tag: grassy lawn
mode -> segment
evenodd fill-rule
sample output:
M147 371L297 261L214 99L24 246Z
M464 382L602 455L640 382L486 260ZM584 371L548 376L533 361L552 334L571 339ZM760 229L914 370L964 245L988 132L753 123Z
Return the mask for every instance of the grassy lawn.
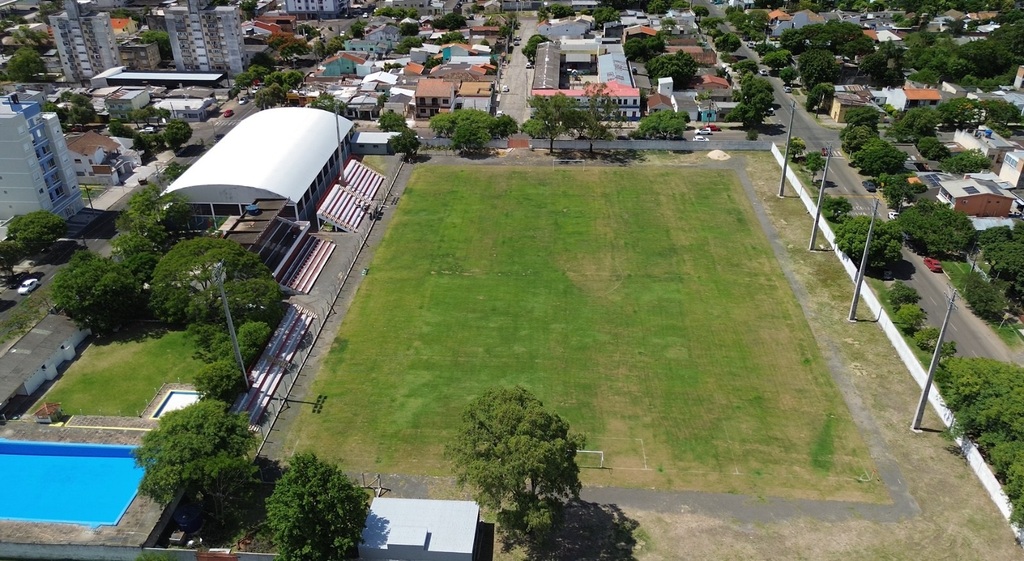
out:
M583 470L587 483L737 492L778 496L887 501L882 484L856 480L874 467L829 373L813 336L735 175L727 171L662 167L565 169L431 166L418 168L310 394L328 396L322 414L305 411L290 436L289 449L308 450L344 463L347 469L396 473L449 474L441 451L464 404L491 386L524 384L588 436L587 449L604 450L607 470Z
M186 341L184 331L168 331L162 327L146 326L130 328L112 337L93 342L41 400L62 403L64 411L70 414L138 416L153 398L162 384L171 382L191 383L196 370L203 364L192 357L192 346Z

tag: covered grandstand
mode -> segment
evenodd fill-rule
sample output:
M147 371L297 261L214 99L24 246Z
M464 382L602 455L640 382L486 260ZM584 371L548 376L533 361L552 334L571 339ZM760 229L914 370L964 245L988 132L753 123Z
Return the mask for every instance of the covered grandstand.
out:
M211 224L218 218L242 215L246 206L258 199L286 199L288 203L281 213L281 217L315 221L317 205L342 171L342 167L351 155L353 122L320 109L288 107L260 111L243 120L167 188L167 192L178 192L190 200L195 216Z

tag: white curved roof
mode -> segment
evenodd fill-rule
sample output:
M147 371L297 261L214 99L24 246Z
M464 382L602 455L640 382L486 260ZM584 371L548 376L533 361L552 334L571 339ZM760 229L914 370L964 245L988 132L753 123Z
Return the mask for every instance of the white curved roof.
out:
M353 127L351 121L320 109L289 107L263 110L255 113L240 122L169 187L166 192L179 192L195 202L220 203L248 203L257 198L282 197L296 203L300 200L338 145L338 129L343 139Z

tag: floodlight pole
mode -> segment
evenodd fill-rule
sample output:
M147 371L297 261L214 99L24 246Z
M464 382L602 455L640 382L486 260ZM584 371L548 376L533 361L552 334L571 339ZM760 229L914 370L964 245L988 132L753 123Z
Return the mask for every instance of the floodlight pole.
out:
M937 367L941 356L944 339L946 331L952 312L955 307L954 303L957 295L956 289L952 287L946 312L938 337L932 357L926 379L911 428L915 432L921 432L920 428Z
M818 225L821 215L823 198L825 191L827 179L827 175L832 152L831 143L827 145L828 152L826 158L822 180L817 200L816 211L812 226L812 230L809 245L809 251L815 251L816 238L818 230Z
M849 314L848 321L852 322L856 322L856 314L860 296L861 288L866 270L871 240L873 232L873 228L877 215L879 200L875 199L872 215L859 269L856 277L854 293Z
M793 123L795 115L795 108L796 102L794 99L791 104L791 116L787 133L786 147L785 148L783 165L778 194L778 197L784 197L785 191L786 174L788 167L788 157L790 150L790 145L793 129Z
M231 315L228 301L224 287L225 272L223 261L214 264L214 274L219 290L224 309L228 329L233 348L234 353L242 374L246 389L250 388L249 380L244 361L241 355L236 333Z

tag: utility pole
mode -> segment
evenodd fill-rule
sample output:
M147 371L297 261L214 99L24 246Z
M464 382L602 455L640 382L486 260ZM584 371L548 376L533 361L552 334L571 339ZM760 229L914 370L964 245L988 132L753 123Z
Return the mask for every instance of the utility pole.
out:
M816 211L813 223L809 247L809 251L815 251L816 237L818 230L818 225L821 215L823 199L827 182L827 175L832 152L831 143L827 145L828 152L826 158L821 184L817 200Z
M795 108L796 102L794 99L791 104L791 116L787 133L786 147L785 148L783 165L778 194L778 197L784 197L785 191L786 174L788 167L788 157L790 149L790 142L792 137L793 127L793 122L795 115Z
M952 312L955 307L954 303L957 295L956 289L951 287L951 293L949 297L947 309L937 340L928 371L927 376L911 428L915 432L921 432L920 427L927 403L929 394L934 380L934 375L941 357L942 348L946 331Z
M244 361L241 355L238 343L237 337L224 287L225 272L223 261L215 263L213 271L214 275L219 288L221 298L223 305L229 333L235 356L241 371L247 391L250 387L249 380Z
M872 216L863 252L859 270L856 277L854 293L849 315L848 321L855 323L861 288L866 270L871 240L873 232L873 228L877 215L879 200L875 199Z

